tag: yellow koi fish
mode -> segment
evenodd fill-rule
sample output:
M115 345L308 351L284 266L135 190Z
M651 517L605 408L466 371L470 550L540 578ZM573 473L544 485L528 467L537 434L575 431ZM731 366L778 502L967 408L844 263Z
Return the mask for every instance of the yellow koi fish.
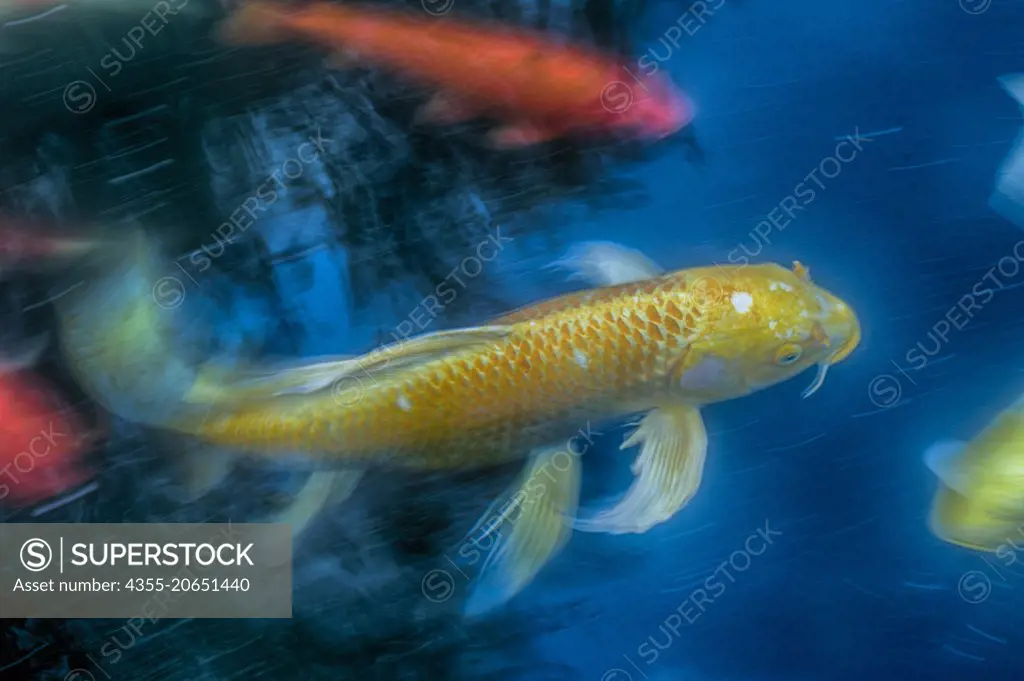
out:
M815 365L819 372L806 395L820 387L828 367L846 358L860 342L860 327L854 311L837 297L812 283L806 268L767 265L695 268L667 274L634 251L606 245L581 251L561 264L575 269L598 288L557 297L498 318L485 326L427 334L357 357L242 370L208 366L201 370L185 401L197 410L165 421L164 427L211 442L277 458L296 453L342 467L349 491L363 469L374 464L426 470L479 469L522 458L529 460L497 523L487 531L501 533L497 548L488 556L466 608L469 613L485 612L521 591L569 538L578 504L580 479L579 456L568 455L562 443L588 422L647 412L622 448L640 445L633 485L618 505L576 525L579 530L637 534L669 519L694 496L700 484L708 444L700 406L746 395L782 382Z
M930 526L935 535L947 542L974 550L997 553L1012 552L1013 541L1024 543L1024 397L1001 414L970 442L945 441L933 445L926 454L925 462L940 481L930 516Z

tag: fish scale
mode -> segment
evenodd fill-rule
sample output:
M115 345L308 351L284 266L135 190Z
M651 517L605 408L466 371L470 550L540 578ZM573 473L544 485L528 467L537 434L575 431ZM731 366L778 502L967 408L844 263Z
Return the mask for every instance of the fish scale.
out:
M293 449L327 458L361 459L392 458L417 467L437 468L483 466L519 458L532 448L574 434L585 422L618 415L624 401L637 401L660 389L673 360L683 352L685 339L708 314L687 292L687 275L565 295L501 317L496 323L511 323L512 333L503 342L473 347L406 369L377 376L359 376L360 383L339 396L327 390L315 398L297 397L239 410L205 423L197 434L215 442L244 446L259 443L261 450Z

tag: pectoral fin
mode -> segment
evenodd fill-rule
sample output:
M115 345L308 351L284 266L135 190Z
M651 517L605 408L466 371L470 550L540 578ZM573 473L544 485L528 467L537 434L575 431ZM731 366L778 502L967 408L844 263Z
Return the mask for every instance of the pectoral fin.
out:
M443 355L477 345L503 341L511 332L511 326L482 326L427 334L389 345L355 358L334 358L272 365L264 368L246 368L240 369L210 364L200 370L187 400L197 404L208 404L267 399L286 394L309 393L327 389L344 377L358 374L378 378L390 371L439 358Z
M640 452L632 467L636 479L622 500L614 507L585 520L578 520L575 524L576 529L591 532L603 532L612 534L641 533L669 519L694 496L701 482L707 447L707 435L699 409L688 405L671 405L653 410L644 417L637 428L622 444L622 449L640 444Z
M476 543L492 547L464 609L468 616L480 615L504 603L524 588L565 544L571 533L571 518L577 510L580 487L580 467L578 455L569 454L564 448L548 448L534 453L520 479L507 496L499 500L470 533Z
M660 267L637 250L607 241L592 241L574 245L565 257L551 263L548 267L566 270L570 272L569 280L576 279L585 281L589 285L602 287L619 285L660 277L665 272Z
M233 469L237 456L203 445L199 445L189 451L175 455L182 491L181 496L183 502L192 502L206 495L219 485Z

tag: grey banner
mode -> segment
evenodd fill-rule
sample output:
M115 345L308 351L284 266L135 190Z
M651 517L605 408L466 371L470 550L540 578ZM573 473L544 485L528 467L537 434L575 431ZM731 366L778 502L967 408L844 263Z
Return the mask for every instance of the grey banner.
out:
M284 618L292 617L292 536L289 524L16 524L0 524L0 613L5 617L50 618Z

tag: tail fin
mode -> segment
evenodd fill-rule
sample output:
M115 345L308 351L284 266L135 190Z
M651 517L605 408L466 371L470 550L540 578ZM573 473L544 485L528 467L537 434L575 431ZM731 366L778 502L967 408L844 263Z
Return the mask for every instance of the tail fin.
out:
M287 40L287 33L280 25L284 12L272 3L257 1L243 4L240 9L222 23L217 30L217 37L221 42L231 45L258 45L279 43Z

